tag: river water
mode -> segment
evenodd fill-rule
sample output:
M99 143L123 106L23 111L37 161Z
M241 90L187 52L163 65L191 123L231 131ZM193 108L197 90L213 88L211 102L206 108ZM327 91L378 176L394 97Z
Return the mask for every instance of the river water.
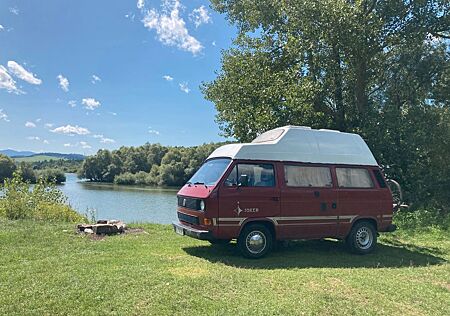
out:
M68 198L70 205L80 213L84 215L90 210L95 210L95 215L97 219L117 219L125 221L126 223L135 222L146 222L168 224L176 219L176 206L177 202L176 197L177 189L169 189L150 187L127 186L101 183L95 183L84 181L80 181L75 174L66 174L66 183L58 187L65 193Z

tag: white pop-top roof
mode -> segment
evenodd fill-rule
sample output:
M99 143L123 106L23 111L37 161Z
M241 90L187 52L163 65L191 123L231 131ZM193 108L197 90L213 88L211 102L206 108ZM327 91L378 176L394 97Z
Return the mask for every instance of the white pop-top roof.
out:
M359 135L355 134L323 129L315 130L309 127L295 126L285 126L268 131L262 134L250 143L224 145L216 149L208 158L228 157L234 159L263 160L315 163L343 164L376 166L378 165L372 153L365 142Z

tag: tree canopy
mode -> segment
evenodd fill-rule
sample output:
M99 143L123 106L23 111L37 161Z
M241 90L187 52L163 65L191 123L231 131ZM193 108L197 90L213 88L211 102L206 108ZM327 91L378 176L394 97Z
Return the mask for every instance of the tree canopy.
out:
M446 160L450 155L450 136L449 91L450 73L449 60L450 2L446 0L403 1L351 0L283 1L211 0L213 8L227 17L239 29L233 47L223 52L222 67L214 81L203 84L202 89L206 98L214 103L218 112L217 120L224 135L234 137L241 141L248 141L266 130L285 125L304 125L316 128L328 128L359 133L365 138L387 175L401 181L410 200L415 203L434 203L449 210L450 196L445 188L450 188L450 166Z
M79 174L80 177L90 179L91 181L114 182L118 184L163 185L161 186L179 186L184 185L205 160L212 151L222 144L218 143L213 143L192 147L168 147L157 144L147 144L137 147L122 147L117 150L112 151L104 150L99 150L96 155L88 157L84 161Z

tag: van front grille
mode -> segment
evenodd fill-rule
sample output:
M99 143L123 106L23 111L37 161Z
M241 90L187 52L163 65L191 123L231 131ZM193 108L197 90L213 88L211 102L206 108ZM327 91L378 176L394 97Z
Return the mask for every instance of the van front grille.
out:
M198 199L187 197L181 196L177 196L178 202L178 206L184 207L188 209L196 210L200 210L200 199Z
M190 215L179 212L177 212L178 218L181 221L196 225L200 224L199 223L199 218L195 216Z

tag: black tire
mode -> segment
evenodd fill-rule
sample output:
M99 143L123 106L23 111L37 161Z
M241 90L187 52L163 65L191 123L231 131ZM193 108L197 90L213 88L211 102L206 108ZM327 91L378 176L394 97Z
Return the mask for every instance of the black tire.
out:
M367 254L372 252L376 248L377 240L377 232L374 226L370 222L366 221L361 221L354 224L349 234L346 239L346 243L350 251L357 254Z
M215 239L211 240L207 240L213 245L226 245L230 243L231 239Z
M245 257L255 259L260 258L264 256L272 250L273 242L273 236L270 230L266 226L259 224L250 224L242 230L238 239L238 247L241 252Z

